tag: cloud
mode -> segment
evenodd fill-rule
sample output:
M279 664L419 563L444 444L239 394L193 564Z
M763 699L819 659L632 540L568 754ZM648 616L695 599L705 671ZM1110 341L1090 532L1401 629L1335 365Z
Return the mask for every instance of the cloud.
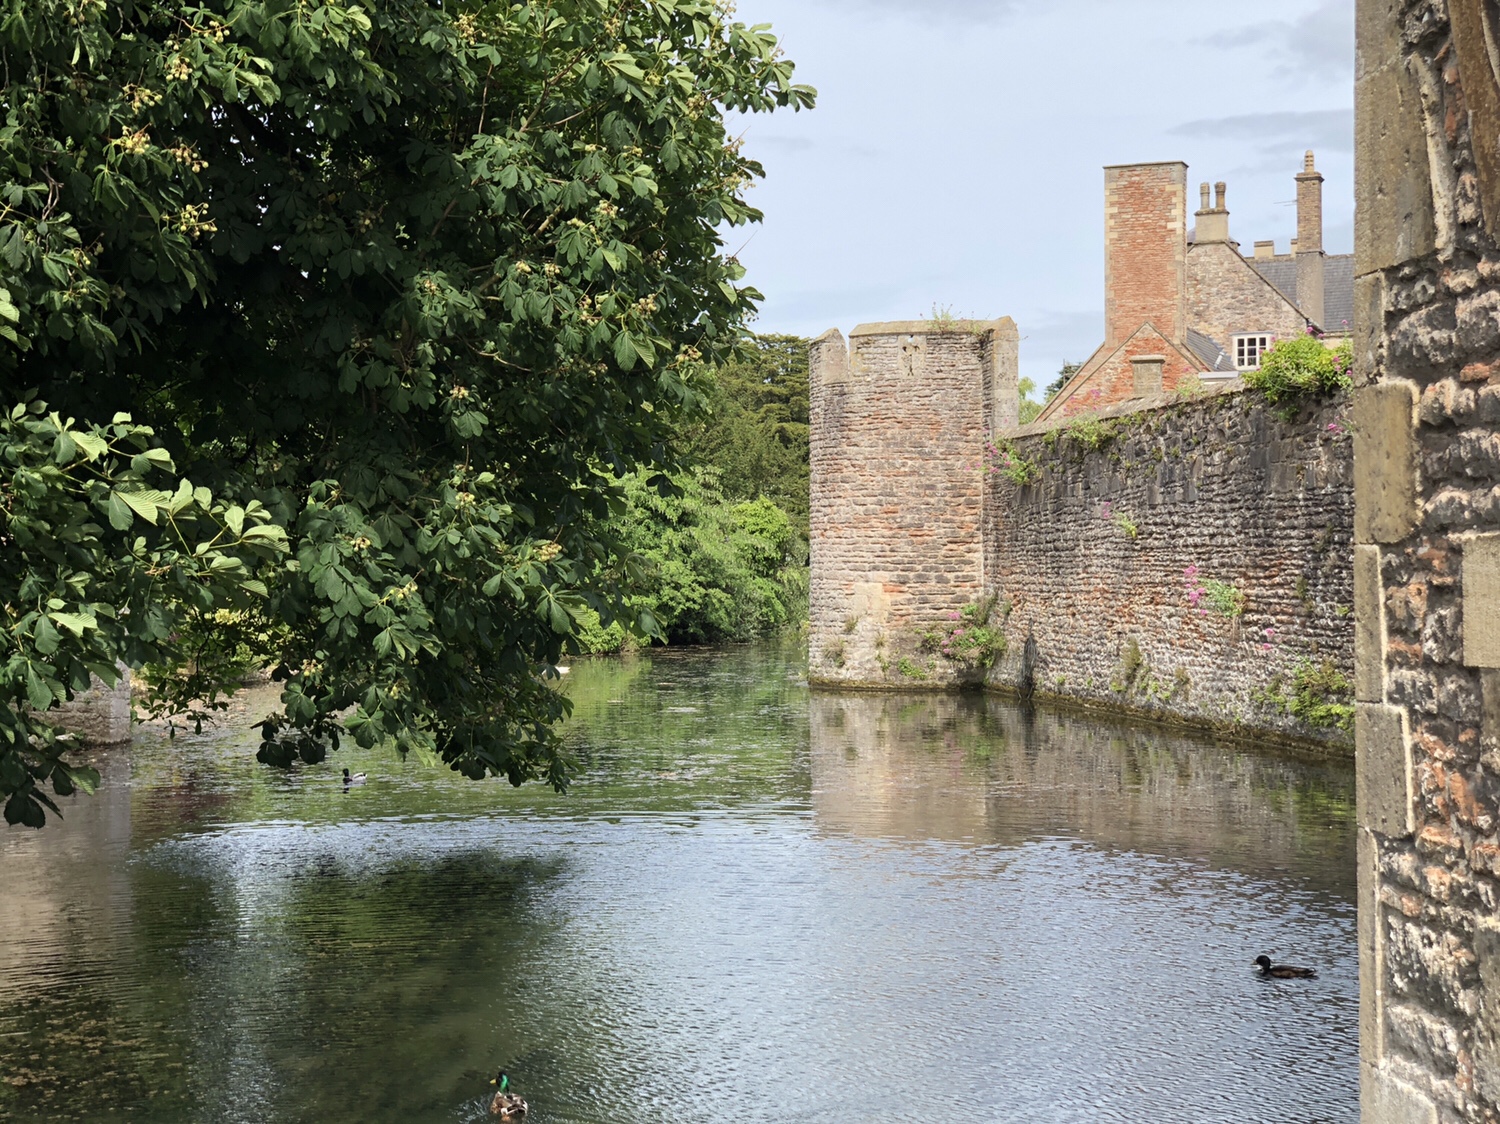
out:
M1169 130L1169 134L1196 139L1225 140L1241 140L1279 150L1287 144L1323 151L1346 153L1353 152L1353 109L1348 109L1270 112L1188 121Z
M823 138L797 137L773 134L758 134L747 132L747 145L751 150L765 149L785 155L819 155L829 157L869 159L879 158L885 155L876 147Z
M832 0L833 5L901 19L907 22L938 22L947 23L957 21L987 23L997 22L1024 6L1028 0Z
M1306 78L1315 74L1340 80L1352 78L1354 58L1354 22L1355 0L1325 0L1319 6L1298 19L1269 21L1214 33L1196 40L1198 44L1219 50L1252 49L1272 61L1274 72L1281 76Z

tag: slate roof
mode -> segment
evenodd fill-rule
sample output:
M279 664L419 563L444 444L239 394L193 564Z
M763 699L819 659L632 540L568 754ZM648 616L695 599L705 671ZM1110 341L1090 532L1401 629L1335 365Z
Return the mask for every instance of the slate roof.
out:
M1339 333L1351 330L1354 311L1354 259L1351 255L1328 255L1325 259L1324 307L1325 311L1323 330L1332 333ZM1297 304L1297 266L1294 258L1289 257L1263 260L1247 259L1249 264L1293 303Z
M1187 348L1203 363L1207 370L1217 372L1235 372L1235 367L1230 358L1214 340L1199 332L1189 329L1186 341Z

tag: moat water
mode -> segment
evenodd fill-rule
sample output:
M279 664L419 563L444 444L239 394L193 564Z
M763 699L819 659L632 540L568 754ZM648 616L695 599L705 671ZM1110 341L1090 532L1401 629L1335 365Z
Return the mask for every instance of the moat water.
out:
M578 704L569 737L584 769L570 795L463 779L374 751L283 775L256 764L246 723L270 696L246 695L234 724L202 737L148 735L100 759L108 787L44 831L0 830L0 1120L258 1124L477 1121L497 1065L532 1104L531 1122L714 1124L760 1118L850 1124L885 1118L938 1122L1356 1122L1357 1114L1354 777L1351 765L1298 761L1128 724L1015 706L995 699L810 693L796 649L757 646L580 662L564 683ZM1260 951L1319 970L1313 981L1262 981L1250 963ZM346 792L336 778L341 765L369 772L369 781Z

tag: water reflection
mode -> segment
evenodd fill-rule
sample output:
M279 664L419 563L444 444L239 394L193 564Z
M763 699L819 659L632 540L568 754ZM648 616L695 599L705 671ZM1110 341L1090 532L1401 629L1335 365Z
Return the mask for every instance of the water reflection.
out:
M1158 728L1113 725L1080 713L1024 709L990 696L817 695L810 699L813 799L820 826L853 834L1011 845L1056 835L1081 839L1103 848L1195 859L1260 878L1292 874L1337 896L1347 895L1354 864L1354 794L1347 764L1300 761L1237 750Z
M105 760L109 782L98 799L74 804L58 829L0 835L0 1117L23 1121L297 1122L478 1120L492 1067L505 1064L542 1124L647 1119L708 1124L762 1114L841 1124L893 1113L930 1121L1214 1120L1349 1121L1356 1119L1351 770L1271 758L1074 716L1024 712L991 698L808 695L796 651L760 648L670 653L578 665L566 684L577 706L572 738L587 773L571 796L469 783L370 753L283 775L258 767L243 727L192 740L147 737ZM1324 974L1309 987L1262 986L1247 968L1261 948L1314 962ZM369 784L343 793L337 769L369 770Z

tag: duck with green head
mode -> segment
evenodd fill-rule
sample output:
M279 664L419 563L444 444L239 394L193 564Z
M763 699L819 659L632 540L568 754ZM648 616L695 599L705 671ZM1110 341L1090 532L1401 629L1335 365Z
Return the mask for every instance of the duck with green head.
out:
M528 1111L528 1105L522 1097L509 1091L509 1077L502 1069L490 1083L497 1086L489 1105L489 1114L503 1120L512 1120L522 1118Z

